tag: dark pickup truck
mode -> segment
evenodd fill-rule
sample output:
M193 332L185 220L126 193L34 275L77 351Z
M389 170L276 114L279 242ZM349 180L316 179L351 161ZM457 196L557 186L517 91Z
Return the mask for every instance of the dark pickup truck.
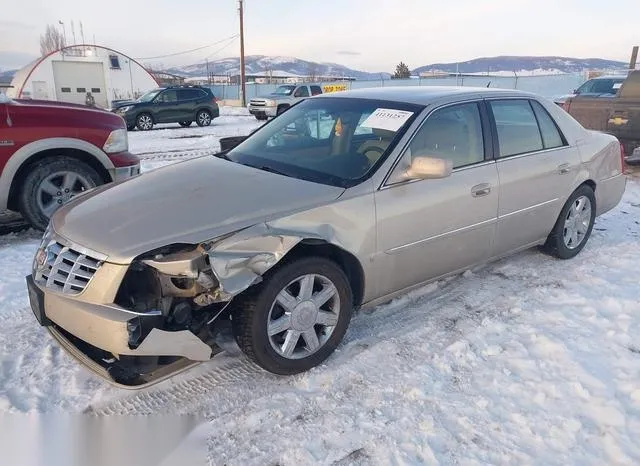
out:
M621 85L616 94L610 97L596 97L584 95L578 95L567 99L562 107L586 128L608 133L617 137L623 145L627 163L640 163L640 69L631 72Z

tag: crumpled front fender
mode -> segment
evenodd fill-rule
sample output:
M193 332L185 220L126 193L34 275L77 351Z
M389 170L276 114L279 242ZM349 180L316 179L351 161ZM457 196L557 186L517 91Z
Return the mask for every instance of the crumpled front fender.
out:
M298 244L305 239L316 239L339 245L333 228L326 224L314 225L314 229L308 229L308 224L299 228L279 228L273 224L262 223L241 231L213 245L207 252L212 270L220 284L219 299L225 301L241 293L251 286L260 282L264 274L279 262Z

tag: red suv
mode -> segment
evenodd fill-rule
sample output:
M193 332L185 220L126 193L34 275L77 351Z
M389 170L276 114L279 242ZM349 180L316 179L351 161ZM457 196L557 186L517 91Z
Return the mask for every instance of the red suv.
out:
M81 105L35 100L11 100L0 92L0 212L7 209L19 212L35 228L44 230L52 213L74 196L105 183L123 180L139 174L140 164L138 157L128 153L128 137L124 120L115 114Z

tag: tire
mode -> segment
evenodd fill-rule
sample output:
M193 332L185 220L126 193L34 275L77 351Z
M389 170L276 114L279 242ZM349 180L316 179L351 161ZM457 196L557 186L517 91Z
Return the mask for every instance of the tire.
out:
M73 195L100 185L105 182L96 171L89 165L76 159L64 156L45 158L28 168L28 173L21 185L18 201L21 214L33 227L39 230L44 230L48 224L50 216L62 205L69 201ZM61 188L57 193L52 191L53 186ZM74 175L77 181L73 182L73 178L67 175ZM48 181L49 190L44 186ZM70 192L65 192L66 188Z
M201 110L197 112L196 117L196 121L197 125L201 127L208 126L210 125L212 121L212 117L210 112L206 110Z
M183 122L179 122L179 125L183 127L189 127L192 123L192 121L181 121Z
M330 260L318 257L306 257L287 263L266 274L263 282L247 290L246 296L240 295L240 301L232 317L232 326L235 339L242 351L253 361L267 371L280 375L290 375L306 371L320 364L331 355L344 337L351 318L353 307L352 291L345 273L337 264ZM318 296L321 291L334 292L327 302L320 305L320 314L317 307L309 308L310 300L300 301L295 295L303 292L298 277L313 276L314 286L308 289L317 290L314 296ZM277 326L273 322L282 322L287 316L283 313L284 307L275 298L285 290L289 290L288 295L295 313L290 313L285 325ZM315 342L319 345L312 352L309 348L308 335L316 335ZM287 338L295 342L287 348L294 347L289 356L285 355ZM268 326L270 321L275 332L269 337ZM328 284L333 284L334 291Z
M148 131L152 129L154 125L153 117L148 113L142 113L136 117L136 126L139 130L144 131Z
M585 246L591 234L594 225L596 213L596 202L593 189L587 185L583 185L574 191L565 204L543 248L548 253L560 259L569 259L575 257ZM589 203L584 207L579 206L581 202ZM572 221L572 215L575 220L573 225L566 223ZM576 212L581 214L579 218L575 218ZM570 233L574 231L578 232L574 236Z
M276 115L277 116L281 114L289 108L289 106L287 105L280 105L282 106L278 106L277 110Z
M256 119L260 121L264 121L268 119L268 116L266 115L255 115Z

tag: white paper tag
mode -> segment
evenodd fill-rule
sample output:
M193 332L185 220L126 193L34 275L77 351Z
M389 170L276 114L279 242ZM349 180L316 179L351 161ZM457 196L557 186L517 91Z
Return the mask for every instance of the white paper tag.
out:
M413 114L413 112L392 109L378 108L359 126L368 128L388 130L391 131L398 131L402 126Z
M614 83L612 87L613 89L617 89L621 88L622 84L623 83Z

